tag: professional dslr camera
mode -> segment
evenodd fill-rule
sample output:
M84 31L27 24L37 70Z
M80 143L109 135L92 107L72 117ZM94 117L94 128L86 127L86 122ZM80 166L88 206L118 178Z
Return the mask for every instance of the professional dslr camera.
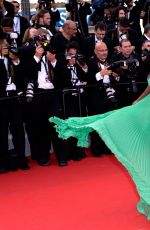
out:
M39 35L34 37L34 40L35 44L39 45L40 44L43 48L45 52L48 51L53 54L57 53L56 52L50 45L48 41L50 40L50 38L49 34L42 34L44 35Z
M77 55L68 55L66 56L66 60L70 60L70 59L74 58L78 61L81 66L84 66L86 63L86 59L84 55L80 54L75 54Z
M130 80L131 78L132 90L133 92L137 92L138 91L136 83L137 70L139 66L139 61L137 59L133 58L134 59L130 58L129 59L117 61L111 64L108 68L109 69L110 69L115 72L116 71L117 73L117 68L120 67L124 66L128 66L128 74L127 76Z
M146 59L149 58L150 58L150 50L146 49L145 48L142 52L141 57Z
M18 34L15 32L10 32L12 33L8 33L6 38L8 42L10 45L8 46L8 50L15 55L17 55L18 57L19 51L18 47L17 49L17 44L16 39L18 38Z
M121 60L114 62L109 66L108 67L107 69L111 70L115 72L115 70L119 67L124 66L128 66L130 72L131 71L137 69L135 68L139 66L139 61L138 60L134 58L135 59L128 58L130 59L122 60Z
M48 10L49 9L51 8L50 3L54 1L55 0L38 0L39 5L39 9L43 8Z

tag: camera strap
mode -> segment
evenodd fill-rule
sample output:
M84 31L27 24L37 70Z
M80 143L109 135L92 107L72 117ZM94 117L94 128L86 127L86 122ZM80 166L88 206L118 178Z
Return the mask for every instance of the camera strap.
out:
M49 81L52 82L54 77L54 73L51 66L49 64L46 56L44 56L45 58L45 62L42 57L41 62L43 63L45 70L47 76Z

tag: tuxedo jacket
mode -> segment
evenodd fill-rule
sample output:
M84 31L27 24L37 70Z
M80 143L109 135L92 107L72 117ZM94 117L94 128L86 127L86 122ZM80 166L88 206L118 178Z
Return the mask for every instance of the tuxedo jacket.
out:
M54 36L51 37L51 45L56 51L57 56L59 56L59 57L64 55L66 48L67 44L72 41L76 41L79 45L80 43L80 41L77 36L75 37L73 37L69 40L66 39L61 32L56 33Z
M95 40L95 36L93 33L91 36L87 37L84 39L82 51L85 56L89 58L93 56L94 54L95 44L96 44ZM108 49L109 56L111 56L113 53L112 42L110 38L106 37L104 37L103 42L107 45Z
M124 82L130 82L133 80L130 77L131 73L128 69L126 70L127 69L122 69L121 66L116 68L116 73L118 73L120 77L120 78L119 82L123 83ZM124 60L124 61L128 59L132 59L132 60L136 59L139 63L140 65L141 61L140 58L137 54L133 53L129 56L131 57L126 58L122 53L117 53L119 54L114 55L112 59L112 63L113 62ZM133 71L132 76L135 72L136 76L136 80L138 81L139 76L138 72L139 74L139 68L140 70L139 66L136 66L135 70Z
M97 73L101 71L101 67L99 67L98 63L99 61L96 56L95 56L90 59L89 58L88 67L88 81L87 79L88 85L89 87L87 88L88 114L91 115L95 115L101 113L103 113L107 111L111 108L109 102L108 98L106 94L106 89L103 83L103 79L97 81L95 76L96 74ZM116 81L114 77L110 76L110 83L115 90L115 87ZM107 64L109 65L110 64L110 60L107 60Z
M131 28L137 31L138 37L139 39L142 34L141 31L140 22L140 18L141 8L139 3L137 1L135 7L134 5L131 11L130 9L130 17L129 15L130 26ZM126 9L126 13L128 10L129 9Z
M24 80L22 74L22 68L21 64L17 65L13 65L14 75L12 78L12 81L16 86L18 92L24 90ZM0 97L5 97L6 95L6 88L8 81L7 71L5 67L4 61L1 58L0 60ZM8 63L8 67L11 62L11 60L8 59L9 64Z
M88 34L88 28L87 19L87 15L90 15L92 12L90 6L91 6L88 2L84 2L84 4L81 4L78 10L78 3L76 6L76 2L73 7L72 4L68 3L67 5L66 3L66 10L69 12L71 12L71 18L73 21L77 21L78 23L79 28L82 33L82 29L85 36L89 35Z
M20 33L18 37L17 42L18 46L21 46L22 44L23 39L24 35L24 34L26 30L30 25L27 19L26 18L19 15L18 18L19 16L20 22Z
M23 47L22 46L20 58L21 62L22 70L22 74L24 75L23 79L24 78L26 83L33 82L35 86L35 90L38 86L38 73L41 69L41 61L37 62L36 61L34 58L35 50L36 49L35 46L29 45L31 46ZM52 78L50 79L53 84L56 90L57 89L61 87L61 72L57 71L59 64L60 63L57 63L55 69L48 61L48 68L53 74Z
M71 79L72 75L71 74L71 69L67 67L67 60L66 62L65 57L64 57L60 59L58 59L55 69L55 73L57 77L56 76L57 83L57 87L58 85L60 89L72 88L76 86L73 86ZM87 82L87 73L84 72L81 67L77 64L74 65L78 79L83 82Z
M142 49L142 44L148 39L143 35L139 40L136 47L136 50L140 55L142 51L141 47Z
M3 1L6 11L7 9L7 15L6 13L5 17L9 17L13 18L14 16L14 8L13 4L9 2L4 0L4 3ZM2 13L0 13L0 22L3 17L4 17Z
M118 29L113 29L115 30L110 30L108 31L106 36L107 36L111 39L113 47L119 46L119 40ZM128 32L127 37L133 46L136 46L138 39L138 35L136 31L132 29L129 29Z
M98 63L100 62L96 56L95 55L89 59L87 63L88 65L88 82L89 86L91 84L103 84L103 80L98 81L100 82L97 81L95 76L96 74L97 73L101 71L101 68ZM113 83L115 82L114 77L111 77L110 75L110 82ZM107 64L108 65L112 64L111 63L110 59L108 59L106 60Z

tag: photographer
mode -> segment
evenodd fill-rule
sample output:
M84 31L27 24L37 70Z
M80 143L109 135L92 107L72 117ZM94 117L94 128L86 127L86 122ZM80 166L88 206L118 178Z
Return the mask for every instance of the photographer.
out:
M92 7L94 11L93 12L91 16L90 17L92 24L93 25L94 25L98 22L102 21L104 17L104 0L92 0Z
M55 27L57 21L61 20L60 19L60 13L58 9L56 8L56 4L54 0L38 0L39 6L39 10L43 9L48 10L51 16L51 19Z
M17 155L19 162L18 167L25 170L29 169L26 159L25 154L25 137L23 123L23 116L22 107L19 98L20 92L22 92L24 88L21 72L22 68L20 61L17 56L13 54L9 48L9 45L5 39L5 35L1 34L0 43L0 100L0 106L1 110L0 115L0 142L1 140L0 149L0 173L6 172L11 169L9 165L8 146L8 128L10 128L13 138L14 149ZM17 168L13 169L16 170Z
M111 30L117 28L118 26L119 19L126 16L126 10L124 6L118 6L114 8L113 8L111 13L111 17L112 23L108 25L107 30Z
M119 76L118 79L118 83L126 83L123 85L119 85L117 89L118 99L119 107L123 107L131 104L136 97L138 96L139 92L139 87L136 83L138 80L139 82L139 58L133 51L134 49L131 43L128 39L123 39L120 43L120 53L115 55L114 56L112 59L113 62L119 62L120 60L120 66L116 67L116 72L117 72Z
M141 19L143 19L143 26L144 26L149 23L150 23L150 0L139 0L139 2L141 5Z
M141 6L139 2L137 1L129 0L125 0L126 6L126 16L129 20L130 24L130 28L131 28L137 31L138 37L139 39L142 34L141 31L140 22Z
M1 24L2 33L5 33L7 41L9 44L10 45L15 46L13 47L17 47L18 39L18 33L16 32L14 32L13 28L14 22L13 24L13 19L9 17L6 17L2 19Z
M70 19L76 22L77 22L79 30L80 30L82 37L84 37L88 36L88 28L87 19L87 15L90 15L92 12L90 8L91 5L87 2L86 2L83 0L69 0L69 1L66 5L66 9L69 13L70 11Z
M35 27L36 29L41 28L47 30L45 31L49 31L48 32L51 37L55 34L56 30L55 32L55 27L52 22L51 20L51 16L48 10L44 9L41 9L41 11L40 9L36 15L35 20Z
M70 42L67 46L65 54L64 59L62 59L58 60L58 65L56 66L56 70L59 76L61 72L60 80L61 78L61 83L60 87L63 89L63 93L62 98L63 98L62 105L64 113L64 118L78 116L85 116L87 115L86 110L86 91L82 86L86 85L87 77L87 67L85 57L81 54L79 52L79 48L78 43L74 42ZM68 151L68 159L77 160L75 161L81 160L84 156L83 150L82 149L77 147L76 142L76 140L75 140L71 138L71 139L67 141Z
M144 32L141 38L140 38L136 47L137 52L140 54L141 54L142 50L142 46L146 40L150 40L150 24L146 24L148 25L145 25L144 30Z
M49 6L51 2L51 0L38 0L39 5L39 9L47 9L48 11L49 7Z
M26 30L29 26L29 23L27 19L19 14L20 6L19 2L15 1L12 1L13 6L14 4L14 8L15 14L13 20L14 24L13 25L13 31L17 33L18 34L17 45L20 46L22 45L22 42L24 34Z
M140 72L140 77L141 81L146 82L147 82L148 78L149 78L150 68L150 40L147 40L143 42L142 47L141 59ZM147 85L148 84L143 84L142 90L144 90L144 89Z
M60 117L60 97L59 93L55 90L59 88L59 79L56 74L55 69L57 65L57 61L55 55L55 51L51 47L48 40L45 39L47 33L43 34L40 29L39 33L35 39L35 45L32 45L30 54L29 54L27 59L24 59L25 71L27 78L27 82L28 82L26 95L27 99L27 103L29 104L27 113L26 118L27 116L27 125L28 133L30 136L31 151L33 149L33 157L39 165L44 166L48 166L50 156L49 152L51 147L51 141L58 161L59 166L67 166L66 155L63 140L59 139L53 126L47 121L50 116L56 116ZM27 46L27 51L29 48Z
M115 72L108 68L111 64L110 60L108 58L108 49L105 43L103 42L97 42L94 51L95 55L89 60L88 65L88 78L87 83L88 81L89 88L87 88L88 115L94 115L104 113L110 110L116 109L117 105L117 97L116 93L115 86L117 82L117 75ZM91 152L92 152L94 156L100 156L104 153L109 152L105 145L99 137L95 132L91 132Z
M2 0L0 0L0 21L5 17L9 17L13 18L14 16L14 9L13 4L8 1Z
M102 22L98 22L95 26L94 31L94 33L90 35L91 36L85 38L82 46L83 53L85 54L86 58L92 57L94 55L94 51L96 43L98 42L102 42L102 41L107 44L109 55L110 57L113 53L113 51L111 39L106 36L107 30L107 26L106 24ZM88 46L88 50L87 48Z
M121 40L126 39L128 39L134 47L135 46L136 46L138 39L138 35L136 31L130 28L130 24L129 20L125 17L121 17L119 20L119 22L117 28L112 30L109 30L106 35L107 36L112 40L113 47L115 52L118 53L120 52L120 48L119 44Z

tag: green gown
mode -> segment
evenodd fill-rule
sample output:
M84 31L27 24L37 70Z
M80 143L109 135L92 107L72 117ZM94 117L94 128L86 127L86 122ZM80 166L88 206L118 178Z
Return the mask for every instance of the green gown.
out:
M117 158L125 167L128 171L132 177L135 183L138 192L140 196L140 200L137 205L137 208L139 212L147 216L147 219L150 220L150 94L144 98L144 99L137 103L133 105L99 115L92 116L80 118L71 118L64 120L54 117L50 118L49 121L55 123L56 130L61 138L66 139L72 136L78 139L78 146L88 147L89 143L89 133L95 130L114 154Z

